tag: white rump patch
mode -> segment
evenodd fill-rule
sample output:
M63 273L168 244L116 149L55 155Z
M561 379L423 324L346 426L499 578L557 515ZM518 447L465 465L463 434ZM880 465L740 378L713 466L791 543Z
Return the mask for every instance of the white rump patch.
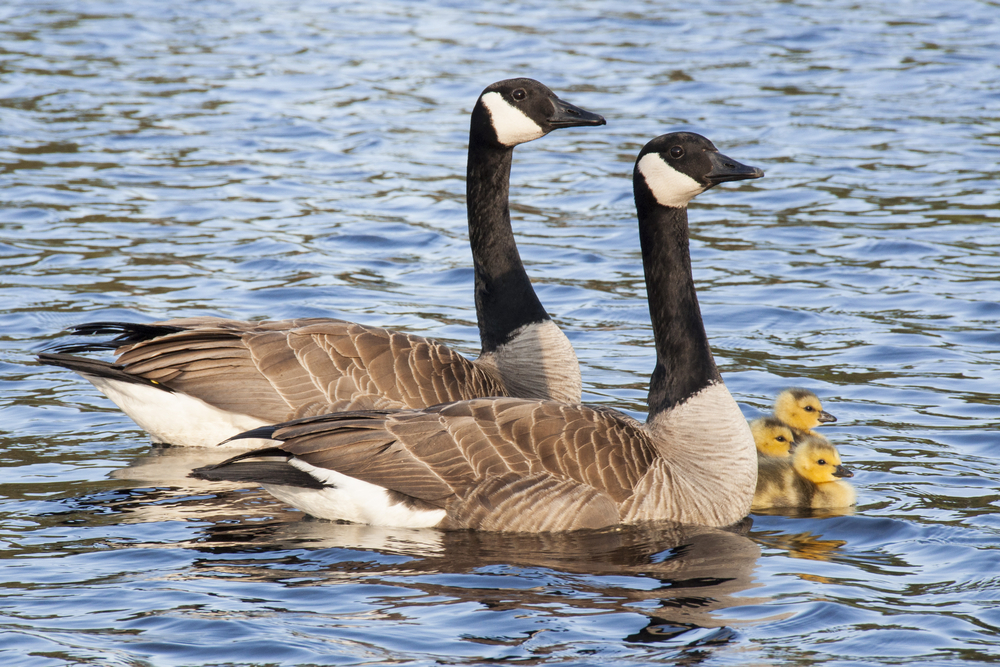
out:
M493 127L497 135L498 141L505 146L514 146L543 137L545 133L539 125L521 111L508 103L498 92L488 92L480 98L490 114Z
M690 200L707 188L690 177L676 170L670 166L656 153L648 153L638 162L638 170L643 176L658 203L664 206L679 208L686 207Z
M329 469L314 466L296 458L291 458L290 464L325 484L332 485L322 489L310 489L285 485L263 485L266 490L278 499L315 517L331 520L346 520L351 522L375 525L419 528L436 526L446 517L444 509L430 510L412 508L403 503L394 504L390 501L389 492L383 487L359 480Z
M177 392L169 392L150 386L81 374L111 400L139 426L149 434L153 442L192 447L219 447L222 442L242 432L268 424L268 422L247 415L220 410L199 399ZM227 443L221 447L243 449L273 446L275 441L262 439L247 439Z

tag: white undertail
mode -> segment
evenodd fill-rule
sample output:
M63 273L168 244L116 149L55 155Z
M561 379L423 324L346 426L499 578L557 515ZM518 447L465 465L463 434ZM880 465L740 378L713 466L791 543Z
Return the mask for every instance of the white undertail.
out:
M359 480L327 468L319 468L295 457L288 462L327 486L321 489L312 489L283 485L263 485L266 490L280 500L319 518L375 525L409 527L432 527L438 525L446 516L445 509L430 510L411 507L404 503L395 502L384 487Z
M83 374L85 378L110 399L138 425L150 435L152 442L197 447L216 447L233 435L269 424L265 421L248 415L218 409L199 399L179 392L170 392L151 386ZM271 440L248 439L231 442L221 446L242 449L253 448L274 444Z

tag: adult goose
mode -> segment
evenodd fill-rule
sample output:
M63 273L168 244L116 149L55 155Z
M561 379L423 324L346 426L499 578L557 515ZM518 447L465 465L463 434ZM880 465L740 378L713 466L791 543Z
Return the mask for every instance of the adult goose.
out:
M656 355L648 396L649 413L645 424L611 408L514 398L478 398L420 410L355 412L317 416L257 429L239 436L279 441L278 446L244 454L192 472L198 478L262 483L274 496L317 517L375 524L534 532L591 528L653 520L717 526L730 525L748 514L756 483L757 459L751 431L716 367L701 317L691 270L686 206L693 197L721 182L762 177L764 172L724 157L707 138L691 133L674 133L655 138L642 149L634 166L634 193Z
M344 410L422 407L481 396L516 396L578 403L582 383L577 358L567 338L551 320L533 290L516 248L507 204L513 148L558 128L605 125L604 118L565 102L538 81L520 78L497 82L484 89L472 111L467 168L467 203L469 232L475 269L475 299L482 346L480 357L472 362L447 346L418 336L331 319L247 322L205 317L174 319L148 325L100 322L75 326L73 333L116 335L111 341L64 345L39 356L40 362L70 368L90 381L151 436L153 442L187 446L212 446L247 429L305 416ZM114 349L117 359L112 363L79 357L75 353Z

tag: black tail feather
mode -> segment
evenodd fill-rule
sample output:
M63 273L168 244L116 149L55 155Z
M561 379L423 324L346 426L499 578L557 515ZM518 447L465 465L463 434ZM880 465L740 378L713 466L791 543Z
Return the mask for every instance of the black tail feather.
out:
M60 344L50 348L53 352L69 354L74 354L90 352L114 351L122 344L113 340L109 341L82 343Z
M128 323L122 322L91 322L70 327L67 332L76 335L116 335L115 341L121 344L135 343L182 331L183 327L155 324Z
M37 357L38 361L43 364L63 367L85 376L94 376L151 387L171 393L173 390L160 383L138 376L129 373L119 366L108 362L60 353L40 353Z
M307 473L293 466L288 461L291 455L277 448L268 448L240 454L215 465L194 469L189 476L198 479L213 481L224 481L278 485L312 489L321 489L327 486ZM249 462L245 459L263 459Z
M51 348L52 352L71 354L90 352L114 351L121 346L133 344L184 331L182 327L163 325L153 325L134 323L110 322L93 322L73 326L66 330L67 334L84 336L101 335L111 335L116 336L110 340L91 342L59 344Z
M277 425L264 425L251 430L240 433L224 441L219 444L224 444L232 441L255 438L264 439L274 439L273 436L278 427ZM235 457L224 463L241 458ZM271 451L269 450L260 450L263 451Z

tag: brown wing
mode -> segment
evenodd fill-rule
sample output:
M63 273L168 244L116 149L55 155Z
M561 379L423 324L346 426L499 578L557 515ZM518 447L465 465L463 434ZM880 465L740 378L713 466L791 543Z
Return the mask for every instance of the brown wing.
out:
M316 466L327 468L449 509L472 523L513 521L516 515L508 507L524 507L523 498L546 499L541 510L550 515L556 495L566 507L601 496L615 506L627 500L657 455L641 424L615 411L541 401L500 398L468 400L419 411L330 415L277 427L272 437L284 441L280 448ZM509 499L500 503L509 509L490 510L489 503L469 500L476 497ZM511 479L535 479L528 489L512 489ZM607 505L601 505L596 515L606 516Z
M473 397L505 394L503 387L492 373L443 345L424 338L337 320L296 320L283 322L253 323L193 318L167 321L164 325L186 327L181 331L119 348L118 363L128 372L150 379L170 388L197 397L221 409L251 415L272 422L330 412L361 409L416 408Z
M499 531L534 532L593 529L616 525L621 521L618 507L608 496L585 484L557 477L548 473L537 473L525 476L514 473L498 476L489 476L470 488L465 497L453 499L448 505L448 517L443 527Z

